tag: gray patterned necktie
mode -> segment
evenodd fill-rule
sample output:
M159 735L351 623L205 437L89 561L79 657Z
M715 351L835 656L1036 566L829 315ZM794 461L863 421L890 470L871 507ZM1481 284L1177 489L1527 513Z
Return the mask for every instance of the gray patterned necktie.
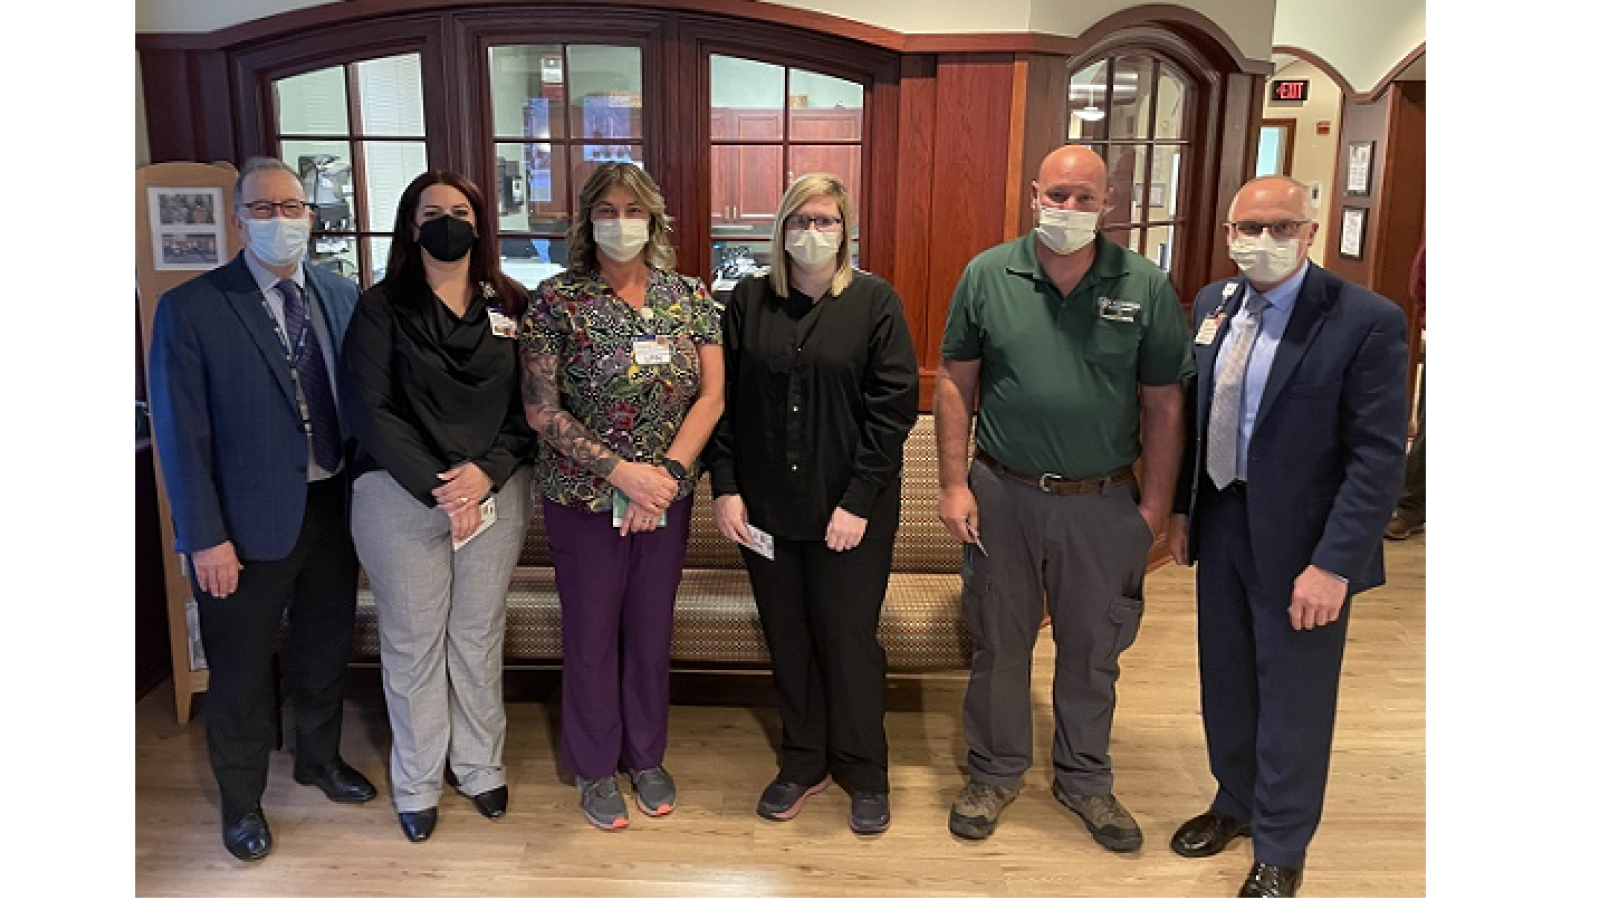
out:
M1244 380L1248 360L1259 331L1262 310L1266 304L1265 297L1252 291L1247 298L1242 311L1234 316L1231 326L1232 340L1215 384L1207 437L1207 470L1214 484L1224 489L1237 478L1238 443Z

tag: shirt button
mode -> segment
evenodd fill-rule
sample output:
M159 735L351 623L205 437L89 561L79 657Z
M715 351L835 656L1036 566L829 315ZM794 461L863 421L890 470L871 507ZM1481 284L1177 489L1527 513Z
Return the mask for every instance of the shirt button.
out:
M791 408L793 412L799 412L800 407L799 409L798 405Z
M796 464L791 466L791 470L794 471L798 471L798 465Z

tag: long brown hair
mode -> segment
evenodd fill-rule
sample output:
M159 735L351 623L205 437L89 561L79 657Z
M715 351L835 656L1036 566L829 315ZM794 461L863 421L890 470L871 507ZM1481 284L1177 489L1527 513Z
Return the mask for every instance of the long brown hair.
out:
M473 211L478 237L471 254L469 273L473 285L488 284L498 296L501 311L512 316L521 314L528 302L528 294L520 284L503 273L498 250L496 220L481 190L466 176L450 171L430 170L415 177L402 194L397 209L386 271L381 283L385 284L392 301L429 296L415 220L422 193L431 186L442 184L456 189L466 197Z

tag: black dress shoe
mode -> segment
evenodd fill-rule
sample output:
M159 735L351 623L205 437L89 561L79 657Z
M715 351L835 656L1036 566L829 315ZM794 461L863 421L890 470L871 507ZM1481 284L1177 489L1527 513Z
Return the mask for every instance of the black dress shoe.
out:
M1302 880L1302 870L1265 864L1256 862L1237 895L1241 897L1295 897Z
M427 840L431 835L437 822L437 807L411 812L399 812L398 817L401 829L408 839L413 842L421 842Z
M1171 849L1180 856L1192 858L1209 857L1221 852L1236 836L1247 836L1251 834L1250 823L1209 811L1186 821L1174 834L1170 842Z
M335 758L332 762L319 767L303 769L297 768L294 774L295 781L304 785L316 785L331 801L347 803L361 803L373 799L377 793L375 788L366 777L339 758Z
M508 787L503 785L474 795L470 798L480 814L489 819L498 819L506 813L508 805Z
M257 861L266 857L272 850L272 836L263 814L259 808L231 822L225 822L223 829L223 841L230 854L243 861Z

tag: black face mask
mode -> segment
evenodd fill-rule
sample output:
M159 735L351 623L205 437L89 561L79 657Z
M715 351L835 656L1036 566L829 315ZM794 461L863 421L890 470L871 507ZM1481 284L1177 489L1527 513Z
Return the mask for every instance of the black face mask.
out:
M418 243L434 258L443 262L453 262L461 259L471 251L477 240L477 235L472 223L448 214L425 221L419 228Z

